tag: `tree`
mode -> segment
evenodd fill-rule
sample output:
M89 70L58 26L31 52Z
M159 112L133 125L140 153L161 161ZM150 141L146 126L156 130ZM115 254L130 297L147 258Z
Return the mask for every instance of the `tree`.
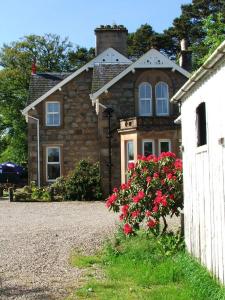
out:
M26 36L19 41L13 42L8 45L4 45L0 52L0 65L4 68L0 72L0 161L10 160L18 163L22 163L26 162L27 156L26 123L20 111L26 106L31 70L31 66L34 59L36 60L37 68L37 72L65 72L75 70L88 61L93 57L93 49L88 50L85 48L73 47L72 43L68 41L68 38L62 39L58 35L52 34L45 34L44 36L32 35Z

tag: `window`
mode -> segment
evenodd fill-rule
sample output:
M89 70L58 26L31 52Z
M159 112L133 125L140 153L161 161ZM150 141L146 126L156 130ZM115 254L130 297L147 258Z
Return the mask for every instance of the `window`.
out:
M203 102L197 107L196 111L196 115L197 131L197 147L202 146L207 144L207 138L206 121L206 112L205 103Z
M152 140L143 140L142 143L142 153L144 156L148 156L154 154L155 154L154 143L154 141Z
M127 154L126 152L127 156L126 154L127 160L127 165L132 162L134 162L134 152L133 145L133 141L127 141L127 148L126 146Z
M170 152L171 150L171 141L167 139L161 139L163 140L159 140L159 154L161 154L163 152Z
M159 116L168 115L169 113L169 97L168 86L167 84L163 82L159 82L156 86L155 88L156 102L156 115L161 115Z
M46 165L47 177L47 181L52 181L56 180L56 178L60 177L61 172L60 157L60 147L47 147L46 152L46 161L47 167Z
M142 83L139 87L139 115L142 116L148 116L152 115L152 88L150 84L148 83Z
M59 126L60 124L60 103L58 102L47 102L46 105L46 125L49 126Z

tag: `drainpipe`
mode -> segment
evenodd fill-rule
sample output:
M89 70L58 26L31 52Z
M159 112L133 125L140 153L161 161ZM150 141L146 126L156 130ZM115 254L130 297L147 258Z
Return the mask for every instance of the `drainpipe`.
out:
M25 116L28 122L28 118L30 118L36 121L37 123L37 182L39 188L40 186L40 134L39 123L39 119L34 117L27 114L25 114Z

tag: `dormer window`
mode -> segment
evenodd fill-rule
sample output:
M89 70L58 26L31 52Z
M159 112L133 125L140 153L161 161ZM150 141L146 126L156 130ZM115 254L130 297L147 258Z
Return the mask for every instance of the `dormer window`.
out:
M160 116L164 116L169 115L169 98L168 85L164 82L158 82L155 88L156 104L156 115Z
M139 115L142 116L151 116L152 114L152 88L150 84L148 83L141 83L139 87Z
M58 102L46 102L46 126L60 126L60 103Z

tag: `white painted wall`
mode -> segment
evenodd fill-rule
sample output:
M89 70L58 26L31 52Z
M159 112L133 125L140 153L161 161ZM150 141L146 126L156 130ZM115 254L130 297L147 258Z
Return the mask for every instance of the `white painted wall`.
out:
M181 111L182 121L182 137L184 149L183 155L184 169L184 203L185 225L185 239L188 250L195 256L217 277L225 284L225 144L219 144L219 138L225 138L225 61L217 70L212 72L204 82L200 84L192 90L192 94L189 93L182 105ZM203 100L206 104L207 138L207 146L197 147L196 114L196 108Z

